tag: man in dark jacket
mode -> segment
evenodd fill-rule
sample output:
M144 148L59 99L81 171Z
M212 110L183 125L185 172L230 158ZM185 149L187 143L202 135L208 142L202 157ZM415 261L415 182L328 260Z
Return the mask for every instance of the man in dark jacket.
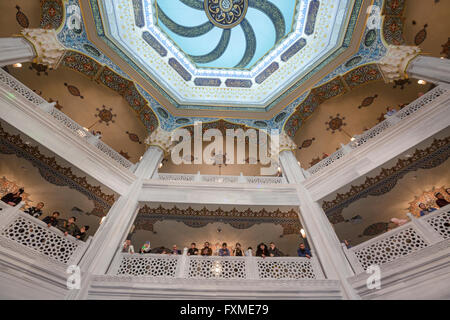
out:
M88 226L82 226L75 234L75 238L79 239L77 240L85 241L87 235L87 231L88 231L90 227Z
M47 224L48 227L52 227L50 226L56 227L58 223L58 219L60 215L60 213L56 211L54 212L53 212L52 216L48 216L43 219L43 222Z
M212 250L209 246L209 242L205 242L204 246L201 251L201 255L204 256L211 256L212 254Z
M65 222L61 229L61 231L63 231L65 236L69 235L75 236L78 231L79 233L79 229L78 226L74 223L76 222L76 218L75 217L71 217L67 222Z
M304 244L302 242L299 246L299 249L297 251L299 257L305 257L309 259L312 256L310 250L306 248Z
M271 242L268 249L269 255L271 257L278 257L283 256L283 253L277 248L273 242Z
M196 248L196 244L195 243L191 243L191 249L190 247L187 253L187 255L198 255L198 251L200 251Z
M28 209L23 212L27 213L32 216L36 218L39 218L42 214L42 208L44 207L44 203L43 202L39 202L36 206L28 208Z
M177 249L177 245L173 245L172 249L171 254L178 255L182 254L181 253L181 251Z

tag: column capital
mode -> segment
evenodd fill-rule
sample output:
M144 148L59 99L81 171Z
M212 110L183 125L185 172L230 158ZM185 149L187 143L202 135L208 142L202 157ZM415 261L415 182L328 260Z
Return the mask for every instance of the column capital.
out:
M279 150L280 154L282 151L292 151L297 149L297 146L293 141L289 135L283 130L282 131L279 136Z
M380 60L378 64L385 80L388 83L407 78L407 73L406 71L410 62L415 58L422 53L420 48L416 46L401 46L389 45L387 54Z
M163 150L165 154L167 154L171 151L173 142L172 141L172 136L171 132L165 130L160 127L159 127L149 135L145 140L145 144L149 147L154 146L158 147Z
M36 52L36 56L35 60L37 63L45 65L56 70L63 56L66 51L66 49L58 40L56 31L52 29L29 29L27 28L22 30L22 36L32 44Z

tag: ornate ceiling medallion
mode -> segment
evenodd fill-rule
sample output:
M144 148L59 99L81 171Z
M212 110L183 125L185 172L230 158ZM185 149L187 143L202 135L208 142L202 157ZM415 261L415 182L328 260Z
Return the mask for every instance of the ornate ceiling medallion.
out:
M225 29L230 29L240 24L244 18L246 14L248 7L248 0L204 0L204 8L208 18L215 26Z

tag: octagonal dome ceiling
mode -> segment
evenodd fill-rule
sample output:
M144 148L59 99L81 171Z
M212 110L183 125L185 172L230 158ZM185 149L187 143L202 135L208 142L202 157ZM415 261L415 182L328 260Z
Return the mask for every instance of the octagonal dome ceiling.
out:
M341 47L352 15L359 10L353 10L356 4L361 5L361 1L352 0L159 0L97 0L99 10L97 18L101 20L104 30L104 35L127 62L137 66L139 72L150 79L158 88L178 109L229 109L253 111L267 111L269 105L287 89L300 80L318 65L322 63L335 51Z
M373 22L380 21L381 9L388 2L381 0L249 0L244 3L234 0L229 6L240 5L235 12L245 13L233 20L228 10L229 25L219 26L224 17L219 10L215 16L205 9L205 0L147 0L64 0L63 19L57 28L58 40L69 50L63 63L122 94L124 86L131 88L130 106L138 112L150 131L155 127L155 121L149 121L152 114L161 127L169 131L198 122L215 123L221 118L230 123L259 128L269 128L294 133L315 110L319 102L381 77L375 64L387 53L382 30ZM190 56L199 55L175 40L176 36L194 42L193 48L205 46L205 53L216 48L225 29L230 31L230 39L222 58L236 50L236 59L231 65L244 59L249 33L243 31L243 24L250 19L252 10L266 21L263 31L252 22L256 42L254 56L245 67L220 68L220 58L210 62L211 66L193 61ZM162 8L167 19L172 20L184 29L209 24L210 31L199 37L182 37L163 24L157 10ZM191 25L176 18L173 12L177 8L184 8L181 12L197 12L204 20L188 18ZM215 31L221 37L214 42L196 40ZM266 49L258 51L257 46L263 46L264 34L275 34ZM284 18L284 35L277 18L270 19L274 12L281 12L276 16ZM238 45L239 39L232 40L232 33L242 33L245 43ZM229 9L226 4L210 0L220 9ZM286 21L290 11L293 17L290 30ZM185 31L173 25L169 26L179 33ZM164 1L171 5L163 8ZM271 10L266 10L263 6L271 6Z

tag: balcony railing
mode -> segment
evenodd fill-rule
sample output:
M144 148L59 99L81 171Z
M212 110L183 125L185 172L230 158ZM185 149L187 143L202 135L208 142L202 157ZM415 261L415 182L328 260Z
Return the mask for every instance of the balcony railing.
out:
M254 257L236 257L202 256L175 255L153 254L137 254L119 253L116 257L109 274L117 276L149 277L162 278L205 279L256 280L288 280L311 279L324 279L324 276L315 256L310 259L301 257L270 257L266 258Z
M268 184L283 184L287 183L284 177L278 177L256 176L242 176L244 175L236 176L212 175L188 174L177 174L159 173L154 176L154 178L164 181L183 182L195 182L218 183L232 183L255 184L261 185Z
M313 175L338 161L354 150L371 141L390 128L396 125L397 123L413 114L434 101L436 99L445 94L449 93L449 88L442 85L439 85L407 106L402 109L391 116L388 116L385 120L369 130L368 130L361 135L355 136L353 141L338 150L329 156L307 170L306 171L306 175Z
M9 209L10 208L11 208L9 205L1 201L0 202L0 211Z
M438 243L450 239L450 205L420 218L410 217L411 221L401 226L349 249L343 246L344 251L356 274L362 273L372 265L376 265L380 266L384 264L390 263L402 257L424 250L429 247Z
M91 240L91 237L85 242L79 240L69 235L65 236L61 231L53 227L49 227L44 222L25 213L17 207L12 207L8 205L0 204L2 208L0 212L0 246L11 249L16 252L29 257L33 257L47 261L61 263L67 265L76 265L81 259Z
M13 98L17 94L21 96L53 117L57 121L63 125L77 136L87 141L110 158L122 166L128 169L132 167L133 164L98 138L85 129L65 114L54 107L54 104L49 103L15 78L0 68L0 86L2 87L10 93L10 98Z

